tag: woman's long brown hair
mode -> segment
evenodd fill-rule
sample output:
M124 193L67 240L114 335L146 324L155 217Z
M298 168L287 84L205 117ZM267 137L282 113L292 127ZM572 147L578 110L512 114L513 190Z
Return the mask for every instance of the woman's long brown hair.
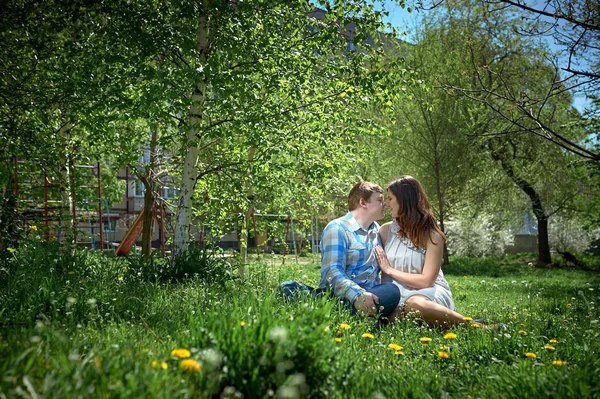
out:
M399 236L409 238L416 247L425 248L434 231L438 232L442 237L445 243L446 239L444 234L437 225L437 221L430 207L428 199L421 185L416 179L411 176L403 176L388 184L387 188L396 197L399 207L398 217L394 217L400 228Z

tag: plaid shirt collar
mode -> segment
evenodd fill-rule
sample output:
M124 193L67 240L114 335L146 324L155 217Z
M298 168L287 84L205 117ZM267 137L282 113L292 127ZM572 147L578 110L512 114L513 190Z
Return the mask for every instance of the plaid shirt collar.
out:
M357 221L354 217L351 212L349 212L342 218L344 226L350 231L355 232L359 230L363 230L364 232L364 229ZM373 229L377 229L377 224L378 223L374 222L369 226L367 233L373 230Z

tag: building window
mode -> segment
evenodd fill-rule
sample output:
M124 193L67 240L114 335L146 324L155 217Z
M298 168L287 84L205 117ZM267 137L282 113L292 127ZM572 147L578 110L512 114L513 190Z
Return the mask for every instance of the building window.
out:
M143 184L143 183L138 180L134 180L134 184L133 197L138 198L143 198L145 193L145 188Z
M170 187L166 186L162 188L162 197L165 199L173 199L175 198L177 194L177 189L174 187Z
M102 224L104 234L105 233L113 233L116 231L116 227L117 221L115 220L110 220L112 221L103 222L103 226Z

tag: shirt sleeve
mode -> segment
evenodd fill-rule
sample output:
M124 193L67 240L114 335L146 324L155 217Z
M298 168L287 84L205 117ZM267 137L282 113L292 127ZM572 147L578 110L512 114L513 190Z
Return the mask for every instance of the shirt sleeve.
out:
M338 225L328 225L323 232L322 239L322 259L321 276L333 290L335 297L345 297L351 304L359 296L366 291L353 281L346 273L346 267L345 262L349 244L343 228Z

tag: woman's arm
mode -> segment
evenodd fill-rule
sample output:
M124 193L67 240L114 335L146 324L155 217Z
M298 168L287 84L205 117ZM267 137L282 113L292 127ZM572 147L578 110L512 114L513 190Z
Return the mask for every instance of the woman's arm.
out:
M433 286L438 276L440 270L443 251L443 240L440 234L436 232L431 235L426 248L425 261L422 274L418 274L408 273L396 270L392 268L382 247L376 247L376 256L380 267L383 273L391 277L397 282L417 289L427 288Z

